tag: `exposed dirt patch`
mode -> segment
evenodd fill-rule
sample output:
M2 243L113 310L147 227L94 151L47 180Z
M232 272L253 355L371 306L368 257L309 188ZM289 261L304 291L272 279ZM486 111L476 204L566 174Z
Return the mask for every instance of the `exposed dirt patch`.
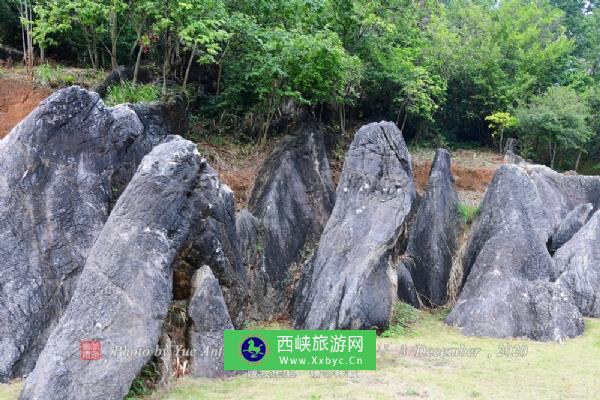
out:
M201 140L198 145L201 154L208 159L210 165L218 171L220 180L227 185L233 190L236 201L236 207L238 211L246 207L253 187L255 179L265 159L272 149L274 142L261 147L256 147L252 145L238 145L229 143L223 144L215 144Z
M496 170L503 162L503 156L489 151L481 150L464 150L460 150L452 151L452 172L455 178L455 187L459 195L460 201L475 206L479 204ZM425 191L433 159L435 154L435 150L427 150L420 149L411 151L413 158L413 174L417 191L421 194Z
M39 87L35 86L29 81L10 78L12 79L0 79L0 138L2 138L35 108L37 107L40 102L51 94L51 90L43 87Z

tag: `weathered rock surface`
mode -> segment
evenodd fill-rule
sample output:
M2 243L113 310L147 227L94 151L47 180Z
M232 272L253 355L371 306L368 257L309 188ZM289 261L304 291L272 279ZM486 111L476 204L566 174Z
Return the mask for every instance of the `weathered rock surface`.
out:
M539 238L540 242L545 244L549 236L553 230L553 226L549 220L545 205L540 199L536 187L523 168L513 165L503 165L498 169L489 186L482 202L481 210L472 228L463 257L463 285L469 275L471 268L486 242L499 232L507 229L513 221L520 221L534 231Z
M317 122L309 121L300 125L293 134L283 138L268 157L258 174L249 203L248 210L259 222L258 237L242 239L242 243L251 242L255 244L254 248L243 247L251 253L243 255L245 263L249 265L256 260L256 249L260 254L260 267L249 266L249 270L258 273L250 275L251 286L261 286L265 282L275 290L262 293L263 297L270 296L269 292L281 294L290 278L290 265L301 261L303 250L308 246L316 244L333 208L334 194L330 171L326 153L322 128ZM288 302L282 297L269 300L280 310Z
M161 334L161 328L172 297L172 263L186 241L197 209L199 191L196 185L199 173L206 165L201 159L194 144L178 137L158 146L144 158L137 172L120 198L87 257L84 269L68 307L41 354L33 372L28 376L20 400L122 399L128 391L131 383L141 369L150 360ZM102 347L102 359L95 361L80 360L80 340L99 340Z
M557 250L573 237L576 232L580 230L583 225L587 222L589 215L593 208L592 203L586 203L578 206L571 210L560 223L555 232L551 236L549 243L549 251L554 252Z
M245 318L244 309L249 299L246 274L242 261L239 245L239 240L236 229L235 202L232 191L218 180L218 176L215 170L208 166L203 169L198 181L200 203L197 220L192 229L189 242L185 245L174 266L175 300L189 299L191 293L192 279L196 271L205 264L211 269L221 284L231 316L237 326L241 326Z
M581 204L591 203L595 212L600 206L600 178L595 176L567 175L556 172L547 167L539 165L523 166L530 176L538 191L539 196L549 218L552 227L557 228L567 215L571 211Z
M0 257L3 261L0 271L2 282L0 290L0 382L24 374L31 370L52 329L62 314L71 296L89 250L108 217L109 210L117 196L130 179L142 158L150 149L145 136L154 133L145 130L135 112L129 106L105 107L97 94L88 92L77 87L71 87L57 92L45 100L0 143Z
M535 340L556 341L581 334L583 330L583 321L569 293L560 286L550 282L549 277L553 272L554 264L543 242L538 239L537 232L531 227L513 219L483 245L457 303L445 321L450 325L459 327L463 333L469 335L499 337L527 337Z
M413 260L408 266L417 291L422 301L429 306L438 306L444 304L447 299L447 285L452 265L452 260L457 248L457 237L459 233L458 204L458 196L454 188L454 178L451 172L451 159L450 154L447 150L439 149L436 153L432 166L425 194L419 204L414 223L411 229L407 249L408 256Z
M546 247L546 243L554 228L552 214L546 211L546 205L540 198L537 186L523 168L512 165L505 165L498 170L484 198L481 213L475 224L465 252L464 263L466 282L457 303L447 319L448 324L459 327L464 334L500 337L528 337L535 340L558 341L581 334L583 330L583 320L571 294L563 285L553 282L557 275L556 267Z
M230 374L223 369L223 347L224 329L234 329L218 281L213 275L208 266L203 266L194 274L193 293L188 308L188 315L191 321L189 340L191 353L190 370L194 376L213 378Z
M561 275L557 282L571 293L579 309L584 316L593 317L600 317L600 212L596 212L584 226L563 246L555 253L554 258L557 270Z
M397 244L416 195L412 178L411 159L401 133L393 123L382 122L365 125L357 132L348 152L337 190L335 207L321 238L310 273L306 273L302 279L309 281L301 284L305 297L297 301L295 326L310 329L358 329L388 326L393 303L397 296L397 275L392 260L393 251Z
M262 255L264 251L264 239L261 225L259 220L246 209L241 210L236 219L236 225L243 262L245 270L249 279L250 300L245 309L245 315L248 320L252 320L271 319L284 305L281 297L278 298L277 293L267 277L263 268Z
M414 284L413 279L409 270L405 265L405 264L401 262L397 265L396 270L398 282L398 299L406 303L411 305L416 308L420 308L421 306L415 285Z

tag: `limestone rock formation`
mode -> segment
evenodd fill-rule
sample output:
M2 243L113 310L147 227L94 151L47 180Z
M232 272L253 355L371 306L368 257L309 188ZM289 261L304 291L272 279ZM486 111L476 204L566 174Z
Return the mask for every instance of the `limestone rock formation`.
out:
M535 186L524 169L515 165L502 165L495 174L489 186L482 202L481 210L472 228L463 257L463 283L465 282L476 259L486 242L500 231L506 230L511 221L519 220L533 229L541 242L545 244L554 227L550 222L545 205L540 199Z
M203 266L194 274L193 293L188 308L188 315L191 321L189 337L191 359L190 366L190 371L195 376L212 378L224 376L230 374L223 370L223 330L234 329L218 282L208 266Z
M580 230L582 226L586 223L593 208L592 203L586 203L578 206L568 213L560 223L555 232L551 236L549 243L549 250L554 253L557 250L573 237L576 232Z
M198 186L200 202L197 220L192 229L189 242L185 245L174 266L175 290L175 300L181 300L190 298L194 272L204 265L209 266L219 281L223 290L225 299L234 322L239 328L245 320L244 310L249 300L249 296L246 273L242 261L239 245L239 239L236 229L235 204L233 193L226 185L220 183L217 173L209 166L205 166L198 180Z
M405 264L401 262L397 265L396 270L398 282L398 299L401 301L411 305L416 308L420 308L421 306L415 285L414 284L413 279L409 270L405 265Z
M552 212L541 199L535 182L523 168L513 165L504 165L497 172L484 198L481 213L475 224L465 252L464 265L466 283L454 308L448 317L446 322L461 329L464 334L500 337L528 337L535 340L558 341L581 334L583 330L583 320L571 293L562 285L553 281L557 275L556 267L546 247L548 239L554 228Z
M469 335L499 337L527 337L535 340L556 341L581 334L583 330L583 321L569 293L560 286L549 281L554 269L553 261L532 227L514 220L508 223L505 227L484 243L456 305L449 315L446 322L451 325L459 327L463 333Z
M582 314L589 317L600 317L600 212L596 212L584 226L564 245L559 249L554 256L557 271L561 274L558 281L561 286L569 290Z
M442 305L446 302L447 292L447 285L452 265L452 259L457 247L457 236L459 232L458 205L458 196L454 188L454 177L452 176L450 154L447 150L439 149L436 153L432 166L425 194L420 202L410 234L407 249L407 253L413 262L407 263L417 291L422 301L430 306L437 306Z
M145 130L134 110L126 105L110 108L105 107L98 95L73 86L57 92L45 100L0 143L0 256L3 261L0 271L3 280L0 292L0 382L22 375L31 370L51 330L59 319L71 297L88 252L105 222L117 196L129 181L142 158L151 149L146 136L155 134L150 130ZM161 133L155 133L156 142L164 137Z
M383 328L388 325L393 303L397 296L397 276L392 258L416 195L412 177L411 159L401 133L394 123L381 122L365 125L357 132L346 157L337 190L335 207L320 240L310 271L303 276L302 292L305 296L297 301L295 321L295 326L310 329L367 329L373 327Z
M186 241L200 201L197 181L200 172L206 165L200 157L194 144L178 137L156 147L143 160L137 172L120 198L90 251L76 289L66 311L50 337L23 389L20 400L123 399L139 371L150 359L161 335L161 330L172 296L172 263ZM87 361L80 358L80 342L93 339L101 344L101 360Z
M257 244L253 249L245 247L251 253L243 255L245 263L249 265L249 270L257 273L250 276L251 285L255 287L266 284L275 290L261 294L264 297L276 292L281 294L290 280L290 265L301 261L303 250L308 246L316 244L333 208L334 196L332 180L326 153L322 126L313 120L301 124L292 134L281 139L267 159L258 174L249 202L248 211L259 221L258 237L244 240ZM286 302L284 298L270 300L280 311ZM260 266L250 265L255 259L257 247L260 253Z

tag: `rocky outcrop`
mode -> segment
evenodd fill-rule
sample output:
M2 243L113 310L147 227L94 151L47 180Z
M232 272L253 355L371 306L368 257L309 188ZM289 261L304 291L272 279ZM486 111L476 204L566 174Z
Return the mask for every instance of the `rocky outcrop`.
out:
M464 334L500 337L527 337L535 340L558 341L581 334L583 330L583 320L570 292L562 285L552 281L558 276L555 265L546 247L546 243L553 230L553 217L540 197L535 181L520 166L504 165L497 172L484 198L481 213L475 224L465 252L464 265L466 283L454 308L447 318L447 323L460 328Z
M600 206L600 178L593 176L569 175L556 172L547 167L539 165L524 166L535 185L542 203L547 214L551 225L555 230L568 213L582 204L591 203L595 212Z
M396 246L405 227L405 223L416 195L412 178L411 159L401 133L393 123L381 122L363 126L356 134L346 157L336 195L336 204L322 236L309 273L303 276L301 299L297 300L295 323L297 327L309 329L368 329L372 327L382 328L388 325L393 303L397 296L397 277L392 258Z
M554 256L557 271L561 274L557 282L571 293L579 310L584 316L600 318L600 213L596 212L584 226L563 246L559 249Z
M206 166L198 179L198 185L200 204L198 208L198 222L193 226L189 242L185 245L174 266L174 277L175 299L180 300L188 299L192 293L191 290L194 273L205 264L212 270L220 282L229 311L236 326L240 327L246 318L244 310L249 299L246 273L242 261L239 245L239 240L236 229L235 204L233 193L226 185L220 183L217 173L210 166Z
M158 342L172 296L172 263L187 239L195 217L201 192L197 187L198 174L207 165L201 159L194 144L178 137L156 147L142 162L137 172L119 200L89 253L75 292L66 311L41 354L34 370L28 377L20 400L121 399L126 395L133 380L140 370L150 359ZM80 341L91 339L101 344L101 361L87 361L80 358Z
M269 292L282 294L290 280L290 266L302 260L302 253L305 248L316 243L328 219L334 203L334 194L330 171L325 149L322 127L317 122L309 121L300 125L293 134L282 138L267 159L258 174L249 203L248 210L259 222L258 237L243 237L242 242L255 243L253 248L245 246L250 252L244 255L244 259L250 271L257 272L250 275L251 286L261 286L274 288ZM280 311L288 303L282 298L268 300ZM260 253L260 266L251 266L256 259L256 250ZM271 296L267 290L262 296Z
M536 187L523 168L513 165L503 165L496 173L489 186L482 202L481 210L472 228L463 256L463 285L469 275L470 271L483 247L487 241L500 231L506 230L510 221L520 220L525 225L531 228L539 238L541 243L545 243L553 230L553 226L549 220L545 205L540 199Z
M208 266L203 266L194 274L193 293L188 308L188 315L191 321L189 337L191 359L190 364L190 371L195 376L212 378L224 376L230 374L223 370L223 350L224 330L234 329L218 282Z
M550 282L549 277L553 274L554 264L543 243L539 239L536 231L531 227L514 219L507 222L503 229L498 232L484 243L461 294L455 306L446 320L448 324L458 327L465 334L469 335L499 337L527 337L535 340L556 341L581 334L583 330L583 321L569 293L560 286Z
M447 286L452 266L452 260L457 247L457 238L459 231L458 206L458 197L454 187L454 178L451 172L451 166L450 153L446 150L441 149L436 152L425 193L419 204L415 220L411 228L407 249L408 256L413 260L408 265L415 286L421 300L429 306L441 306L447 301Z
M578 206L571 210L559 224L556 230L551 236L548 246L550 251L553 253L570 240L573 235L580 230L583 225L587 222L589 215L593 208L592 203L586 203Z
M398 282L398 299L401 301L411 305L416 308L420 308L421 306L415 285L414 284L413 279L409 270L402 261L397 265L396 270Z
M105 107L97 94L88 92L77 87L71 87L57 92L45 100L0 143L0 257L4 260L0 270L3 280L0 293L0 382L24 374L31 370L52 329L61 316L72 295L78 278L89 251L107 218L112 204L130 179L142 158L150 149L146 136L155 134L150 130L145 130L134 110L126 105L110 108ZM155 135L156 141L163 139L160 132Z

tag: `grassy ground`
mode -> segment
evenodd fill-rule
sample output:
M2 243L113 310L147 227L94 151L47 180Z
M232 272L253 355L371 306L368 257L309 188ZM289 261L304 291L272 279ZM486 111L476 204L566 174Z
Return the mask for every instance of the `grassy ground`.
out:
M408 317L413 326L393 329L389 337L378 339L377 371L334 376L314 376L309 372L300 372L294 377L252 377L244 375L229 379L215 380L185 378L178 381L167 391L156 393L144 400L261 399L345 399L542 399L546 400L573 399L599 399L600 388L600 320L586 319L586 330L583 336L561 343L541 343L524 340L504 340L464 337L457 330L444 326L441 314L417 313ZM420 357L410 353L418 344L430 348L464 347L481 349L476 358L446 358ZM15 400L22 383L18 382L8 385L0 385L0 400ZM527 355L500 356L498 352L502 349L527 350Z
M600 391L600 320L587 320L585 335L562 344L533 342L524 340L501 340L465 337L455 330L443 325L440 315L420 315L412 329L403 331L392 337L378 339L378 370L374 372L361 372L345 377L315 377L308 373L300 373L294 378L251 378L247 376L215 381L188 378L180 381L167 392L154 395L151 399L195 400L210 399L422 399L598 399ZM403 355L406 348L408 354L417 344L431 348L464 347L482 349L476 358L431 358ZM502 348L520 350L527 349L527 355L507 357L498 355Z

